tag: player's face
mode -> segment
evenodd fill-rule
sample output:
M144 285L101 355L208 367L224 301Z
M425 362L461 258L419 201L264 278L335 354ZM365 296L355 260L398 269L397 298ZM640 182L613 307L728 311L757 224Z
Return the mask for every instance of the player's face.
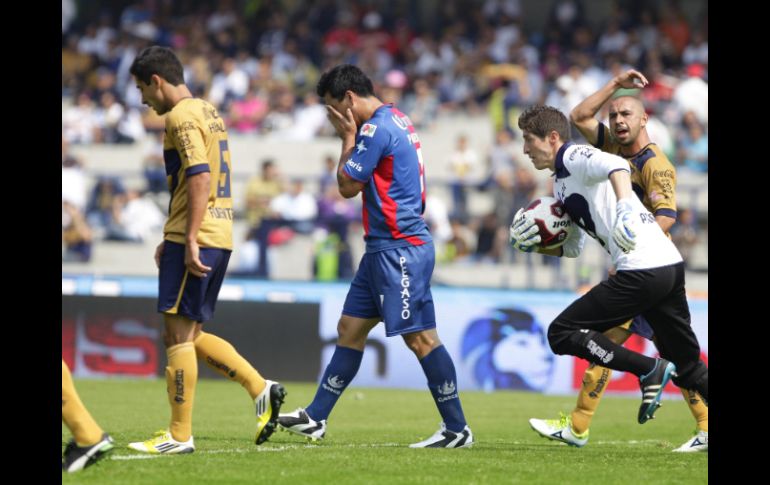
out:
M326 93L324 97L324 102L328 105L333 107L337 111L344 116L346 116L346 110L350 108L352 112L357 124L358 124L358 119L356 116L354 107L350 96L346 94L341 100L337 100L328 93Z
M636 141L642 128L646 125L646 115L640 102L634 98L626 97L621 97L611 102L609 108L609 120L611 132L620 145L624 146L631 145Z
M541 170L549 168L553 171L555 155L554 147L550 142L548 136L541 138L524 129L523 134L524 145L523 148L524 153L529 156L536 169Z
M142 103L152 108L158 115L162 115L169 111L163 100L161 89L154 79L148 84L146 84L142 81L134 77L137 89L140 91L142 99Z

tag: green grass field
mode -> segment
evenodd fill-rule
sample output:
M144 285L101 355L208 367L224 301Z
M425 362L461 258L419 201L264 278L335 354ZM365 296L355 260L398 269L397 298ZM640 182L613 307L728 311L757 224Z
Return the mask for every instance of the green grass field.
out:
M591 483L704 483L708 482L707 453L679 454L670 451L688 439L696 426L683 401L666 401L653 420L642 426L636 423L638 399L605 397L592 425L590 442L581 450L541 438L529 428L529 417L552 418L573 408L575 397L555 397L516 392L461 392L464 410L477 442L470 450L408 449L408 444L432 435L441 420L427 391L412 391L350 388L344 393L332 414L326 440L317 445L307 444L303 438L284 432L276 432L266 444L254 446L253 407L245 391L234 382L206 380L198 383L193 422L196 452L188 455L168 456L149 456L127 449L127 442L148 439L154 431L167 426L169 414L164 381L106 380L77 380L76 387L88 409L117 442L116 450L100 463L75 474L62 474L62 484L170 484L335 483L439 483ZM307 405L315 392L315 384L284 383L288 392L284 410ZM62 451L71 434L62 424Z

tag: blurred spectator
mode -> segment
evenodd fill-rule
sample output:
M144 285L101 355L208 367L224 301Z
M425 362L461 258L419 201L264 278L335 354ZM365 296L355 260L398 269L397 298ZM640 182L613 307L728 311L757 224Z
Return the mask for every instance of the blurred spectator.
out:
M441 198L429 194L426 199L425 206L425 210L423 216L437 246L441 245L451 237L451 230L449 222L449 212L447 206Z
M415 80L413 86L414 92L406 96L403 102L403 111L409 114L409 118L417 129L429 129L435 121L438 111L438 99L436 94L429 84L427 80L420 78Z
M88 144L101 140L101 135L96 116L96 109L93 101L88 92L81 92L77 97L77 102L75 106L63 111L62 116L62 124L65 138L69 143L80 144Z
M111 221L106 230L105 239L110 240L132 242L143 242L159 235L164 223L165 218L157 206L150 200L144 197L137 190L129 190L113 198L112 215Z
M288 189L271 200L270 207L271 211L277 218L282 219L288 223L293 230L305 234L309 234L312 230L314 221L318 213L318 206L315 197L304 189L304 182L300 179L294 179L288 185Z
M466 185L469 184L471 176L478 170L479 162L478 152L468 145L467 135L462 134L457 137L457 144L455 149L450 158L450 167L452 174L450 181L453 203L453 215L462 219L467 218L467 200Z
M87 262L91 260L92 244L92 232L85 219L82 212L74 205L66 201L62 201L62 241L64 248L62 259L63 262Z
M662 35L670 44L673 49L673 54L679 58L690 40L690 27L678 1L673 2L663 2L660 12L660 21L658 25L658 29Z
M69 145L62 134L62 203L66 202L70 204L80 211L85 210L87 194L86 185L86 177L83 171L83 167L79 160L69 153Z
M234 58L226 58L222 64L222 71L214 75L208 97L211 103L221 110L226 111L232 101L242 99L248 91L249 87L249 77L237 64Z
M303 104L294 110L292 125L286 130L274 133L271 136L292 141L309 141L315 138L318 133L322 130L327 123L326 114L326 108L319 101L318 96L314 93L308 92L303 99Z
M442 253L438 254L438 260L441 262L459 262L467 260L471 255L474 249L473 232L457 218L451 218L450 223L451 235L444 245L444 249Z
M682 62L686 65L697 64L704 65L708 65L708 42L703 32L697 29L694 33L691 41L684 50L682 54Z
M708 173L708 136L701 125L694 116L688 116L689 121L686 126L686 133L683 134L680 140L677 158L687 169L697 172Z
M683 114L689 111L693 111L699 122L704 125L708 125L708 85L703 79L705 72L704 67L699 64L693 64L686 67L687 79L681 82L676 86L672 99L679 112Z
M122 196L125 192L123 185L118 177L106 176L100 176L92 190L87 206L86 217L90 226L99 229L105 229L110 226L113 220L113 209L116 197Z
M354 273L351 253L348 241L350 223L357 220L360 214L360 209L354 200L341 197L336 182L325 186L318 203L318 218L317 222L319 230L314 236L316 244L313 272L318 280L343 279L352 277Z
M230 106L228 127L238 133L257 133L261 126L262 121L267 114L269 106L267 100L262 97L256 88L250 88L243 99L233 101Z
M260 175L250 178L247 183L246 192L246 219L253 232L260 225L261 221L270 211L270 203L273 198L280 194L282 190L279 173L273 159L266 159L261 162L261 168Z
M262 161L260 175L253 177L247 182L246 193L246 218L249 225L249 230L247 234L238 268L241 272L262 277L268 277L267 256L267 246L270 227L265 221L272 218L271 201L282 192L278 169L272 159L266 159ZM246 256L250 256L247 260Z
M528 167L520 166L515 167L514 182L514 189L512 205L512 210L516 211L520 208L525 207L535 198L538 187L538 182L532 169Z
M583 2L580 0L554 0L551 6L548 19L546 26L546 30L550 33L555 33L558 41L561 45L565 45L572 39L575 29L585 24L585 18Z
M155 194L167 193L169 190L167 177L163 155L163 133L158 131L151 139L145 150L145 155L143 159L143 174L145 179L146 189L147 192Z
M337 169L338 161L331 155L327 154L324 158L323 165L323 170L319 180L319 191L322 195L326 193L329 186L333 186L336 191L337 189Z

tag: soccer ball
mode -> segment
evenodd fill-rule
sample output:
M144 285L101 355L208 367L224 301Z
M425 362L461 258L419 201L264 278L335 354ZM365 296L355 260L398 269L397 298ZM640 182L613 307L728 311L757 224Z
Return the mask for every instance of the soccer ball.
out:
M551 249L559 247L564 244L571 233L575 229L572 221L561 202L555 198L546 196L535 199L526 207L525 212L529 212L532 216L538 228L538 233L541 237L541 242L536 245L545 249Z

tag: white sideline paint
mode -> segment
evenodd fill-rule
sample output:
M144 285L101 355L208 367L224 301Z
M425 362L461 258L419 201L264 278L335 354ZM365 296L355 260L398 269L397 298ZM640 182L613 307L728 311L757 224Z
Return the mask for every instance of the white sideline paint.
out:
M211 454L234 453L271 452L278 452L297 449L315 449L330 448L321 446L308 444L309 445L289 445L274 447L258 447L245 449L241 448L230 449L196 450L194 454ZM406 447L408 444L396 443L377 443L375 444L351 444L336 446L334 448L375 448L398 447ZM165 456L161 454L144 454L140 455L118 455L110 456L110 460L123 460L152 459Z

